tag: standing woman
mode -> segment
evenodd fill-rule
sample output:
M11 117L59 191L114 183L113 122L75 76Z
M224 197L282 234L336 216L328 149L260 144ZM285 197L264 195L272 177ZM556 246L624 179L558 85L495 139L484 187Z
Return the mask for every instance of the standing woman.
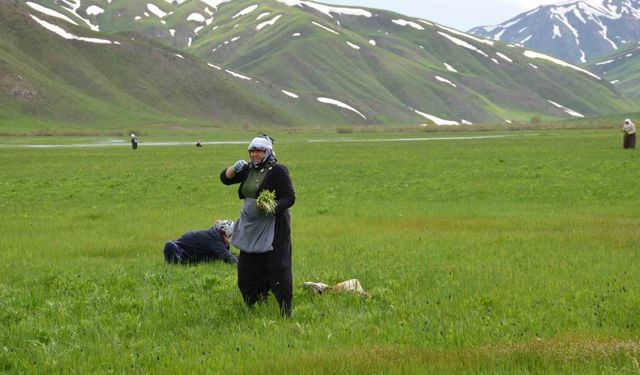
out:
M623 126L622 130L624 134L623 143L623 149L635 149L636 139L636 128L634 123L630 119L626 119Z
M133 133L130 134L132 149L137 149L138 145L138 141L137 136Z
M289 208L295 203L295 194L288 170L284 165L278 163L273 150L273 139L266 135L252 139L248 148L250 161L240 160L220 173L220 180L226 185L239 183L238 196L245 201L240 216L235 225L231 243L240 250L238 266L238 286L247 305L252 306L257 302L265 300L270 290L274 295L280 307L281 315L291 316L291 301L293 295L291 257L292 250L290 232L290 217ZM258 207L256 198L265 190L275 193L275 209L271 212L266 212Z

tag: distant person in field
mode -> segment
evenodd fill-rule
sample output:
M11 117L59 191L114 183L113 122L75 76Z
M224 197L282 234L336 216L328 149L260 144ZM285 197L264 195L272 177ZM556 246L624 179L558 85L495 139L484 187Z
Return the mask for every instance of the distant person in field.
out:
M137 149L138 145L138 141L137 136L133 133L132 132L130 136L131 140L132 149Z
M252 139L248 147L250 161L240 160L221 171L220 178L225 185L239 184L238 195L244 202L240 217L236 223L231 242L236 247L240 249L238 268L238 286L244 301L249 307L266 299L270 290L274 294L283 316L290 316L293 292L292 281L292 264L291 259L292 249L290 231L291 219L289 209L295 203L295 194L288 170L284 165L278 163L273 148L273 139L266 134ZM258 204L260 194L266 192L275 193L275 206L271 205L273 209L265 210L264 206Z
M211 228L203 230L193 231L186 233L176 240L166 242L163 250L166 263L174 264L184 264L208 262L219 260L232 264L237 264L238 260L229 250L229 245L234 226L234 222L230 220L217 220Z
M635 149L636 139L636 128L634 123L629 119L625 119L622 130L624 134L623 139L623 149Z

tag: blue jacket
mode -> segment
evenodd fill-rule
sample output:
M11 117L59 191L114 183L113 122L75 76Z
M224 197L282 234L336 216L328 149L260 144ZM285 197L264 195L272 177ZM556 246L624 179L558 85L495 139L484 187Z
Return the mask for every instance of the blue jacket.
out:
M229 250L225 245L221 236L213 227L205 230L193 231L186 233L174 242L185 252L189 263L203 262L207 262L215 260L222 260L227 263L237 264L237 259Z

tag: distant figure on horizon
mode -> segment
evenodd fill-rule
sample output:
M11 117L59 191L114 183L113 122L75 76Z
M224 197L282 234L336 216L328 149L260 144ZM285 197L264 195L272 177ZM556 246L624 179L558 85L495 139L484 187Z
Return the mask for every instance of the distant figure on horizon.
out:
M131 133L130 138L131 136L131 141L132 149L137 149L138 145L138 141L137 136L133 133Z
M217 260L221 260L234 265L238 263L236 256L229 251L229 245L231 236L233 232L234 224L233 220L217 220L212 227L204 230L191 231L184 234L176 240L166 242L163 250L165 261L170 264L188 264L208 262Z
M202 147L202 143L201 140L198 140L196 144L196 147Z
M624 134L623 139L623 149L635 149L636 139L636 130L635 125L630 119L626 119L623 126L622 130Z

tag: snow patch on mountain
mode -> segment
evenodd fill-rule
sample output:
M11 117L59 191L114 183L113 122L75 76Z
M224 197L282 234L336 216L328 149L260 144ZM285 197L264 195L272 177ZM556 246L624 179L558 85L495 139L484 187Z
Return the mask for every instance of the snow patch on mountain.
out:
M201 2L206 4L212 7L217 9L217 7L221 4L232 0L200 0ZM180 4L186 1L187 0L177 0L179 4ZM166 0L167 2L171 3L175 0Z
M596 19L596 22L600 27L599 33L603 38L606 41L611 44L611 45L614 50L618 50L618 47L616 43L608 37L608 27L601 22L601 21Z
M424 30L424 27L414 22L401 19L396 19L392 20L392 22L398 25L403 26L409 26L415 29L420 30Z
M516 44L523 47L524 47L524 44L530 40L533 36L534 35L528 35L528 36L518 43Z
M360 46L357 45L348 41L346 43L352 48L358 50L360 49Z
M251 80L253 79L249 77L235 72L227 69L225 69L225 73L226 72L231 75L237 78L239 78L245 80Z
M334 34L339 35L340 35L340 33L330 28L318 23L314 21L312 21L312 25L313 24Z
M513 62L513 60L507 56L499 52L496 52L496 55L502 59L508 62Z
M68 11L87 24L91 30L95 31L99 31L99 26L92 24L91 21L84 18L78 13L78 10L81 6L81 0L60 0L60 5L61 3L62 8Z
M54 10L33 2L26 2L27 5L33 9L43 14L61 19L74 25L78 25L78 23L77 23L68 17Z
M39 24L43 27L67 40L76 40L90 43L103 44L119 44L121 43L105 39L97 38L80 37L70 33L58 26L50 23L46 21L42 20L35 16L30 14L31 18L35 20Z
M90 5L86 10L87 15L91 16L95 16L104 13L104 9L100 7L95 5Z
M579 117L581 118L585 116L581 114L562 105L550 100L547 100L548 102L557 107L563 110L568 114L574 117Z
M611 60L607 60L599 63L594 64L597 66L604 65L614 62L614 59L609 59Z
M296 94L286 90L281 90L281 92L282 92L286 95L295 99L299 98L300 97Z
M322 13L333 19L332 13L343 15L362 16L369 18L373 15L371 13L363 9L340 7L335 7L322 4L316 3L310 1L294 0L276 0L277 2L282 3L288 6L300 6L298 7L306 6Z
M525 50L523 54L527 57L535 59L541 59L549 61L562 66L567 67L580 72L588 75L601 81L600 77L586 70L573 65L566 62L552 57L535 51Z
M439 81L447 84L453 86L451 87L457 88L457 87L454 83L449 80L439 76L435 76L435 78Z
M469 43L460 39L454 37L443 32L439 31L437 33L453 42L454 43L462 47L469 49L478 53L486 57L489 57L486 53Z
M451 28L440 25L438 25L438 27L450 33L470 39L480 43L486 44L491 46L495 45L494 41L480 38L477 37Z
M258 31L262 30L264 27L273 25L280 19L282 15L281 14L276 16L270 20L263 22L257 25L255 29Z
M460 123L456 121L447 120L439 118L439 117L422 112L418 110L414 110L414 112L421 116L430 120L433 122L437 125L441 126L445 126L460 125Z
M258 5L256 4L254 4L242 10L233 16L232 19L235 19L244 15L250 14L252 12L257 9Z
M318 97L317 100L318 101L322 103L328 104L340 107L351 111L356 113L362 117L362 118L366 119L366 117L360 112L354 108L340 101L334 99L323 97Z
M450 65L446 63L443 63L446 69L452 72L458 73L456 72L459 72Z
M491 39L497 40L501 40L501 38L503 33L506 32L506 29L499 32L499 33L492 37L494 38Z
M164 18L167 14L167 13L161 10L157 5L150 3L147 4L147 9L152 13L158 17L160 18Z
M204 23L206 19L202 14L193 12L195 13L191 13L187 18L187 21L192 21L202 23Z

